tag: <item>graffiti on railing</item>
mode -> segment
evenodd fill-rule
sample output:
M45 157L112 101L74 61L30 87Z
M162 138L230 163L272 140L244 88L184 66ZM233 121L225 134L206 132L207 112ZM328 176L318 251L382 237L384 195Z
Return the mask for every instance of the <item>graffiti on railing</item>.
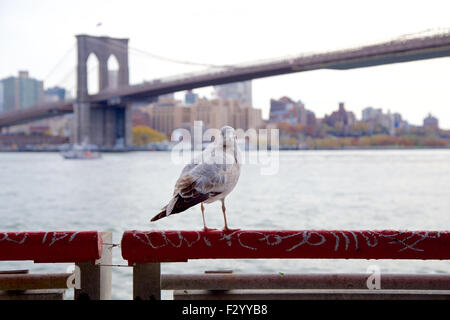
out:
M0 242L6 241L21 245L26 243L26 241L33 238L35 241L36 237L42 237L41 244L46 244L50 247L57 242L62 240L68 237L67 241L68 243L72 242L79 232L47 232L43 233L21 232L16 233L12 232L6 233L8 232L4 232L0 234Z
M236 246L251 250L262 250L267 248L276 246L283 249L288 252L293 251L302 246L314 246L331 245L332 250L336 251L341 250L347 251L352 250L359 251L361 246L372 248L378 247L380 243L391 245L399 252L408 250L415 251L425 251L420 246L421 243L429 239L436 239L440 237L440 232L418 231L309 231L287 232L244 231L238 230L228 233L215 231L211 232L193 231L186 232L180 231L136 231L132 234L136 239L154 249L169 247L176 248L191 247L202 244L211 247L215 244L223 245L224 244L229 247Z

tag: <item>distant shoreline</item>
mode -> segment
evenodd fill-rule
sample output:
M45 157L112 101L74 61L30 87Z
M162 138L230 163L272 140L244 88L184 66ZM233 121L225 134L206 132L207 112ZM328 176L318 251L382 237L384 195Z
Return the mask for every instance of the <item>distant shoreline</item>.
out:
M334 147L312 148L290 148L280 147L278 151L349 151L362 150L362 151L369 150L367 151L374 150L450 150L450 146L373 146L369 147L359 146L346 146L344 147ZM60 150L53 149L35 150L12 150L0 149L0 153L4 152L5 153L60 153ZM135 148L137 149L123 150L104 150L100 152L105 153L118 153L141 152L170 152L170 150L149 150L141 149ZM252 151L258 151L256 150L249 150Z
M279 148L280 151L304 151L325 150L413 150L436 149L450 149L450 146L373 146L369 147L361 146L347 146L343 147L332 147L310 148Z

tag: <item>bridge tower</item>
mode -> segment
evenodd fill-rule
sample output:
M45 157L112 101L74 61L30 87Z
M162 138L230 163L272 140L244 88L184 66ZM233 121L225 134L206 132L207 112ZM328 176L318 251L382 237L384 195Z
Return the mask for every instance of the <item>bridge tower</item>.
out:
M85 35L77 35L77 91L76 102L74 105L74 128L72 138L72 143L81 143L86 140L88 143L97 145L103 149L109 149L114 147L125 148L131 145L132 141L131 114L131 108L125 103L119 99L111 99L107 103L99 104L90 102L90 96L88 92L88 78L87 61L89 56L93 54L97 57L99 70L99 93L108 89L110 82L108 68L108 61L111 56L115 57L118 63L119 67L117 78L117 83L118 87L129 85L128 44L128 39L124 39L105 37L100 37Z

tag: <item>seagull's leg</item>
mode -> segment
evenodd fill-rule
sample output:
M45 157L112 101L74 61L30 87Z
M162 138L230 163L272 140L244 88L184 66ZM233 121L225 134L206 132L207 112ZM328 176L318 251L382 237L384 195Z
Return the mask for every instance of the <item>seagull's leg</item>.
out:
M205 231L206 230L207 230L205 219L204 214L204 207L203 203L201 203L201 207L202 217Z
M204 206L202 201L201 205L202 219L203 217L204 231L206 232L211 230L215 230L216 229L207 228L206 225L204 213L205 208L204 210Z
M224 218L224 221L225 225L223 230L226 231L235 231L240 229L232 229L228 228L226 216L226 209L224 201L224 199L221 200L222 204L222 210Z

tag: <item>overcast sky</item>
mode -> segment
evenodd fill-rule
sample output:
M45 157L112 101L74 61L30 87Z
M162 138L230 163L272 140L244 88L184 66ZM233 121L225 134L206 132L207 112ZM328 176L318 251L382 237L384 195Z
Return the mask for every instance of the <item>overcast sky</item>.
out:
M215 64L231 64L312 51L329 50L387 39L432 28L450 28L450 1L444 1L279 1L208 0L202 1L164 1L66 0L0 0L0 78L17 74L18 70L29 70L31 76L45 80L45 86L60 84L73 89L75 79L73 71L75 64L74 35L82 33L130 38L130 47L176 59ZM430 60L343 71L321 70L253 80L253 106L262 109L264 116L268 114L270 98L277 98L286 95L296 100L301 100L320 117L336 109L340 100L360 118L362 109L371 106L400 113L413 124L421 124L424 117L430 112L439 118L441 127L450 129L450 57ZM130 52L130 78L133 83L169 75L199 70L204 68L165 63L135 52L133 48ZM211 88L196 90L202 95L210 95Z

